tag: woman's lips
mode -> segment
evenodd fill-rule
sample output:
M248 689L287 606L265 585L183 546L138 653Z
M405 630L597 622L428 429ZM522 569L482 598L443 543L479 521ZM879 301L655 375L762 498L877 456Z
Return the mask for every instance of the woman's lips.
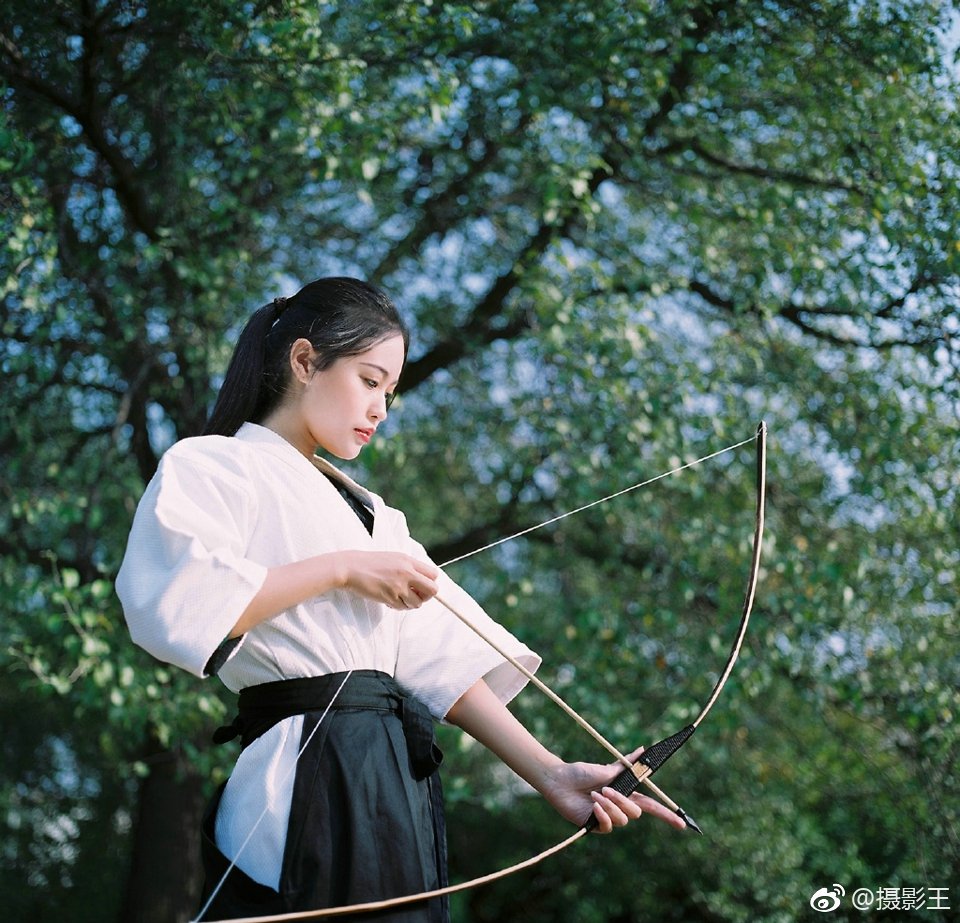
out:
M368 429L356 428L354 430L365 444L369 442L372 437L374 433L374 429Z

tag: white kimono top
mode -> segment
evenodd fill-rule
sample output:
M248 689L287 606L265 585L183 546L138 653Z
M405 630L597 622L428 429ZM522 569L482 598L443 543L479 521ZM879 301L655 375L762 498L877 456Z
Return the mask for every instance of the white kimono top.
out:
M159 659L203 677L208 662L260 588L269 568L329 552L348 549L400 551L429 561L423 548L410 537L404 516L320 458L309 460L274 431L246 422L234 437L210 436L185 439L167 451L139 504L116 586L133 640ZM350 592L334 591L305 600L247 632L217 674L233 692L254 684L360 669L382 670L423 702L438 720L481 677L505 703L521 690L527 680L497 652L434 599L411 611L395 610ZM278 887L303 716L295 716L280 722L242 751L221 801L216 830L218 847L229 858L234 859L259 816L265 814L237 859L237 866L261 884ZM541 659L488 616L470 596L441 572L439 594L532 672ZM371 505L375 519L372 536L326 475L339 480Z

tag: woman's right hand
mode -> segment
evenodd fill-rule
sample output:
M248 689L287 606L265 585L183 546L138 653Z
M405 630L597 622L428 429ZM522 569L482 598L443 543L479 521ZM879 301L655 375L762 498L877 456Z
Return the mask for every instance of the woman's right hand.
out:
M345 569L344 588L374 601L399 610L415 609L437 594L439 569L432 564L399 552L380 552L350 551L343 552Z

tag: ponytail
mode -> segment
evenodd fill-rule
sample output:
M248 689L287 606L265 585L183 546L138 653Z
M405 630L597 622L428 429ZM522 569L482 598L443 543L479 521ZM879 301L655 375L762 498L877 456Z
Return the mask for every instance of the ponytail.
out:
M343 277L331 277L311 282L290 298L277 298L254 313L241 332L214 407L202 434L233 436L245 421L259 422L275 408L286 388L290 373L288 362L290 347L299 337L308 339L318 354L313 367L317 372L329 367L339 358L358 354L392 335L401 334L406 352L409 340L407 329L390 299L378 289L362 281Z
M257 310L248 321L240 335L215 404L202 434L233 436L245 421L252 418L259 402L263 377L267 337L271 327L277 322L286 300L279 298Z

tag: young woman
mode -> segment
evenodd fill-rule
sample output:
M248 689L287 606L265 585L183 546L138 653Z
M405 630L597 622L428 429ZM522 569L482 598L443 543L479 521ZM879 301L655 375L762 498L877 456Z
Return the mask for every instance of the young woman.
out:
M519 671L434 599L439 592L529 670L537 669L539 658L500 626L433 564L408 532L404 516L315 454L318 448L345 461L356 457L386 418L406 354L408 334L393 304L382 292L358 280L327 277L256 311L242 333L204 436L183 440L166 452L138 507L117 585L133 640L155 656L200 676L215 674L240 697L238 718L218 739L240 736L243 748L235 768L209 809L202 836L208 895L216 889L206 920L313 909L417 893L446 884L445 844L432 721L444 719L462 728L498 755L568 819L579 825L593 810L599 832L606 833L648 810L679 829L684 823L666 808L643 796L624 797L606 786L620 766L564 762L537 742L505 708L526 682ZM447 903L434 899L370 917L377 920L444 921Z

